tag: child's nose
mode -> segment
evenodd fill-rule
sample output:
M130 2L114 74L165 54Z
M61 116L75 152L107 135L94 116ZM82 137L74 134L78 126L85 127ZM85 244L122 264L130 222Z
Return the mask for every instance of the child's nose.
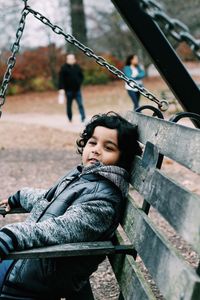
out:
M92 151L93 153L98 154L100 153L100 149L99 145L95 145L95 146Z

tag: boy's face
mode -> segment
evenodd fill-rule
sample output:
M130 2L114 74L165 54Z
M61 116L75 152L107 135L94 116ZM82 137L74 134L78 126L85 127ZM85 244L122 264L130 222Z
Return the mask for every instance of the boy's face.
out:
M118 146L118 133L116 129L111 129L101 126L97 126L94 130L92 137L89 139L86 145L83 150L82 158L82 162L84 166L85 166L97 163L95 162L100 162L106 165L117 165L120 157L120 152Z

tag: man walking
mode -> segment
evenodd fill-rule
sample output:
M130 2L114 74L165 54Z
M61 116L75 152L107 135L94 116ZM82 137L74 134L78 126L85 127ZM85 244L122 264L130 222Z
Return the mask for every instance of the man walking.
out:
M65 92L66 98L67 99L66 110L67 115L70 122L72 121L72 103L74 99L76 100L80 114L81 118L81 121L84 122L85 118L85 113L81 92L81 85L83 81L83 74L82 70L78 64L76 63L76 59L74 54L68 54L66 57L66 62L61 68L59 74L59 93L61 94Z

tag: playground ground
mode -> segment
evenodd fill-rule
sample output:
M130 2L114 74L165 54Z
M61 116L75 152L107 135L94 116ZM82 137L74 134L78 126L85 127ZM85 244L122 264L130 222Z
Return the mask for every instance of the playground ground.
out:
M3 113L0 122L0 179L1 185L0 198L6 197L22 187L27 186L46 188L50 187L56 180L80 161L80 157L76 153L75 142L84 125L80 123L79 116L76 105L73 106L74 114L74 119L72 124L67 122L65 114L65 105L57 104L57 92L45 92L43 93L29 93L22 95L7 97L6 103L3 107ZM121 113L132 109L132 105L124 89L124 84L121 82L116 82L103 86L91 86L83 88L83 94L86 112L88 119L94 114L112 110ZM118 289L110 268L105 261L99 268L97 272L92 276L91 280L96 300L117 300ZM166 159L163 166L163 171L171 175L176 179L187 184L188 189L200 195L199 176L191 175L188 171ZM151 214L153 221L159 224L160 228L167 233L172 242L182 253L191 264L196 265L198 260L197 256L184 242L181 238L176 236L172 228L152 210ZM163 90L167 89L165 84L159 77L155 76L145 80L145 86L157 95ZM17 216L8 216L5 218L0 218L0 227L7 223L21 221L23 217L19 215ZM165 114L166 120L176 109L176 105L172 104L169 111ZM142 96L141 104L146 104L147 102ZM188 121L185 126L193 126ZM162 299L159 295L157 299Z

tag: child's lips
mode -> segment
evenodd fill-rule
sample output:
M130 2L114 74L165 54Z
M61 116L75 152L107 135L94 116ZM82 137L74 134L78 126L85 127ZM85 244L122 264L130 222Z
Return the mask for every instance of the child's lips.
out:
M99 160L95 158L89 158L89 162L91 163L95 163L99 162Z

